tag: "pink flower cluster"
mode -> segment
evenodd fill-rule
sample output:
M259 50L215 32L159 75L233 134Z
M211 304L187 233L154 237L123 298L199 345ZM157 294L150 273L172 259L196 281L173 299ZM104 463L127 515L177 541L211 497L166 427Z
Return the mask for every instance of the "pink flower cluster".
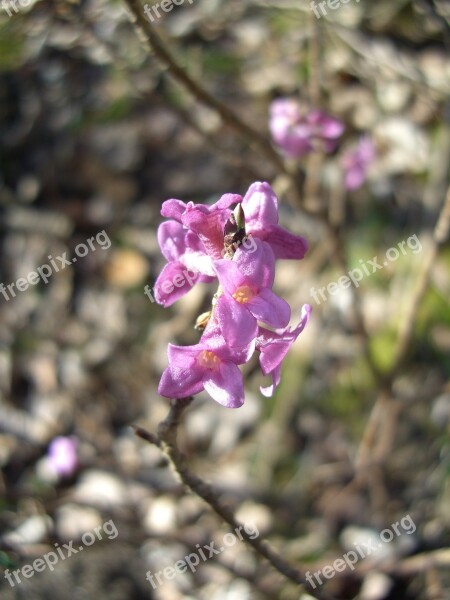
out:
M320 149L327 153L334 152L345 129L343 123L319 110L303 111L296 100L288 98L278 98L271 103L270 108L269 128L273 142L285 156L292 158L300 158L315 149ZM340 161L344 171L344 185L347 190L354 190L362 186L367 178L368 171L376 156L375 145L369 136L362 136L357 146L343 154Z
M169 365L163 373L158 390L161 395L175 399L194 395L205 389L219 404L235 409L244 403L244 384L239 366L249 361L257 350L262 373L271 377L272 384L260 391L270 397L280 381L281 364L289 349L306 325L311 309L308 304L302 308L299 325L291 330L288 326L291 315L289 304L273 292L276 259L302 259L307 251L306 240L287 231L278 224L278 199L269 184L258 182L251 185L245 197L233 194L225 194L212 206L184 202L173 199L163 203L161 214L171 220L162 223L158 231L158 238L162 252L168 262L155 283L155 299L166 307L187 293L196 282L211 282L217 279L219 286L199 344L185 347L169 344L168 353ZM166 285L187 268L193 271L194 277L179 279L181 286Z
M313 110L303 115L299 105L295 100L287 98L281 98L271 102L270 111L269 128L274 142L286 156L294 158L300 157L319 147L328 153L334 151L345 128L343 123L319 110Z

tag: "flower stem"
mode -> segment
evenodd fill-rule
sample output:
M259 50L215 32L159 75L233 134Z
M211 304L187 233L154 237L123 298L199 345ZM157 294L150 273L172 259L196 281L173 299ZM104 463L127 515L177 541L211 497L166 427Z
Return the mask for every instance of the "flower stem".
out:
M234 530L239 530L243 540L255 550L257 554L264 558L282 575L299 586L312 597L318 600L332 600L323 590L312 590L305 582L305 576L303 572L290 564L263 539L250 537L246 529L236 518L232 510L222 502L214 488L188 469L184 455L180 451L177 444L177 430L182 413L189 406L193 399L193 397L171 401L171 406L166 419L159 424L157 436L138 426L134 427L135 434L142 439L160 448L168 459L171 466L185 485L194 493L205 501L212 509L218 515Z

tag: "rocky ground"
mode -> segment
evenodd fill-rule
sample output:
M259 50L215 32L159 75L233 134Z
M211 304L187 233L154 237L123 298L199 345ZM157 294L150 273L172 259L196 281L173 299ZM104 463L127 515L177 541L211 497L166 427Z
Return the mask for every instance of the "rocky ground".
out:
M308 3L285 0L200 0L177 7L155 26L188 72L259 131L267 133L268 105L276 95L295 95L309 103L312 78L319 79L322 107L345 123L347 129L338 149L316 170L321 192L311 205L293 206L286 177L213 112L168 79L157 58L141 43L122 1L100 0L78 1L40 0L10 16L0 10L0 280L6 286L58 257L77 257L76 248L93 238L93 249L38 284L0 299L0 568L16 570L71 540L78 549L83 535L112 520L118 532L13 586L0 577L1 600L28 599L190 600L298 599L300 592L241 542L155 589L146 578L214 540L218 547L229 529L199 498L184 491L157 448L136 439L130 426L136 422L154 431L167 412L167 401L156 395L168 342L193 343L197 338L191 324L208 303L210 290L204 285L167 310L144 296L144 286L154 282L164 264L156 238L161 203L169 197L206 202L228 192L243 194L253 180L269 180L280 196L282 224L308 238L311 248L303 263L281 262L276 285L297 314L305 301L313 305L313 318L288 357L278 395L269 401L258 392L263 379L251 364L247 371L246 405L232 412L201 393L187 411L178 436L191 468L214 485L244 522L251 523L278 548L284 558L315 572L408 515L416 527L382 547L384 551L329 580L326 590L335 598L369 600L441 600L450 598L450 386L450 251L445 244L433 262L425 294L416 310L405 364L394 378L389 401L373 413L381 387L366 361L351 289L317 304L310 293L345 274L326 223L337 225L347 268L354 268L415 235L420 244L363 281L356 290L367 331L366 340L378 369L386 374L392 366L396 339L433 242L433 230L447 193L450 147L448 98L450 77L448 9L445 3L414 0L349 3L314 21ZM374 139L378 152L363 188L343 193L341 156L364 133ZM70 437L76 445L76 464L66 476L53 471L48 447L57 436ZM375 440L369 440L368 423L380 418ZM316 167L305 160L297 174L300 179ZM362 471L356 459L368 451Z

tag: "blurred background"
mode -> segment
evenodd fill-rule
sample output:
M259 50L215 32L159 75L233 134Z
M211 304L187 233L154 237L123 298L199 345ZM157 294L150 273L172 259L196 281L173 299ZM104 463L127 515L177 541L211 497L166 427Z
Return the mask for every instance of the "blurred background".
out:
M312 319L283 364L282 383L273 399L263 398L258 387L266 383L252 362L246 369L246 405L229 411L201 393L187 411L178 435L191 469L212 483L242 521L254 524L290 562L316 571L409 514L417 528L383 546L383 550L328 580L326 589L333 598L369 600L450 599L450 247L433 232L447 198L439 232L448 224L450 37L448 2L425 0L350 1L324 11L301 0L198 0L183 3L150 24L188 75L269 140L269 105L275 97L293 97L307 108L321 108L345 124L345 133L332 154L316 152L298 160L280 158L283 168L175 81L135 29L127 2L118 0L7 0L0 4L0 322L0 599L104 600L179 599L237 600L274 598L298 600L299 590L240 542L188 572L154 589L144 574L169 567L202 544L219 543L228 529L200 499L182 488L157 448L136 439L130 426L136 422L155 432L169 405L156 392L169 342L189 344L199 339L192 325L210 301L212 290L202 284L168 310L144 295L144 285L152 286L164 263L156 239L161 203L170 197L209 203L227 192L244 194L253 181L269 181L279 195L281 224L308 239L311 248L304 261L279 261L276 282L278 292L290 302L295 324L304 302L313 305ZM72 539L77 549L82 535L113 519L118 537L96 541L89 549L12 586L4 576ZM357 284L317 302L310 293L330 283L413 237L420 242ZM369 137L375 150L358 189L345 189L346 157L363 136ZM47 281L27 276L47 264Z

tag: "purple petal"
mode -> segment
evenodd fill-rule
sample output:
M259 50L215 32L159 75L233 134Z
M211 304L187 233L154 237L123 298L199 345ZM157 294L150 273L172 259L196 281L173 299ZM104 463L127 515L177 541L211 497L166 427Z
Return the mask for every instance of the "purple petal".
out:
M306 121L302 115L300 108L297 102L291 99L278 99L271 104L269 126L274 143L280 148L285 155L296 158L308 152L312 149L311 138L313 134L313 128Z
M218 322L223 336L227 343L232 347L241 348L250 344L256 337L258 329L257 322L245 305L239 303L227 294L223 294L218 300L214 310Z
M180 346L169 343L167 353L168 354L169 366L172 370L177 369L189 369L195 366L198 356L203 349L203 345L199 344L191 346Z
M248 362L254 353L256 346L256 337L253 337L249 344L242 346L238 346L232 347L226 344L216 351L215 352L219 358L223 361L228 362L232 362L237 365L244 364Z
M346 152L342 157L342 163L345 173L345 177L344 184L346 189L351 190L359 188L365 182L367 175L367 171L371 163L375 157L375 148L371 139L364 135L359 141L357 147Z
M200 273L202 277L199 277L198 281L211 282L217 277L211 257L202 252L193 252L188 250L181 258L181 263L185 266L189 276L190 273Z
M230 214L228 210L206 213L199 207L197 206L191 209L188 208L182 218L182 224L197 234L202 242L207 253L213 258L220 259L222 255L224 246L223 236L223 231L225 223Z
M246 222L250 228L259 229L278 223L278 200L271 186L266 182L255 182L249 188L242 202L242 207L244 211Z
M206 371L203 377L203 382L204 388L211 396L215 400L222 405L229 408L239 408L244 402L244 388L242 375L237 365L230 362L223 362L218 369L210 369Z
M186 205L183 201L175 199L169 199L162 204L161 211L161 215L167 218L170 218L181 223L181 218L184 213L186 209Z
M220 325L213 316L210 320L201 338L201 344L204 349L208 349L212 351L224 362L232 362L238 365L243 364L249 361L255 350L256 344L256 338L253 338L250 343L241 347L230 347L225 340L221 332Z
M214 261L214 266L222 288L231 295L233 294L238 287L245 284L245 276L241 273L237 263L226 259L222 259L220 260Z
M162 253L168 262L177 261L182 254L186 251L186 231L181 224L175 221L167 221L159 224L157 235L158 242Z
M270 374L272 379L272 383L266 387L260 387L261 393L266 397L272 397L275 390L278 386L281 380L281 366L277 366Z
M216 210L221 210L229 208L233 204L238 204L242 202L242 196L237 194L227 193L222 196L215 204L211 206L211 209Z
M259 239L253 237L251 240L253 245L252 248L241 246L238 248L232 262L238 265L239 271L242 275L244 279L239 285L247 285L259 289L265 287L272 288L275 276L275 259L273 251L270 245Z
M166 307L170 306L188 292L199 279L199 273L192 270L187 271L186 267L182 264L178 262L171 262L164 267L157 279L154 286L154 295L156 302Z
M284 140L278 144L286 156L293 158L298 158L308 153L313 149L313 145L311 141L312 137L312 133L309 129L301 132L298 125L291 134L285 136Z
M328 115L322 111L314 110L307 115L307 121L319 128L318 135L323 138L328 139L337 139L343 134L345 127L342 122Z
M267 375L279 366L284 359L289 350L300 334L304 329L309 319L311 312L311 305L304 305L301 310L300 321L297 327L291 331L288 327L285 331L279 332L273 332L260 328L257 343L257 349L260 350L260 364L263 374Z
M291 311L288 303L270 290L266 288L261 290L258 295L248 302L246 305L254 317L273 328L281 328L286 327L289 322Z
M291 332L296 339L306 326L308 322L312 312L312 308L308 303L302 306L299 323L295 329Z
M281 116L290 120L294 121L300 118L300 112L298 103L294 100L290 98L277 98L271 103L270 108L270 113L271 117Z
M298 260L304 258L304 257L308 250L308 244L305 238L293 234L279 225L273 225L266 233L266 241L271 247L276 259L293 259Z
M280 338L274 338L271 343L261 348L260 361L261 369L264 375L268 375L277 368L281 364L296 338L286 339Z
M202 379L204 371L203 369L196 369L192 368L183 370L179 369L173 370L168 366L163 373L158 388L158 393L162 396L173 399L178 399L195 395L204 389Z

